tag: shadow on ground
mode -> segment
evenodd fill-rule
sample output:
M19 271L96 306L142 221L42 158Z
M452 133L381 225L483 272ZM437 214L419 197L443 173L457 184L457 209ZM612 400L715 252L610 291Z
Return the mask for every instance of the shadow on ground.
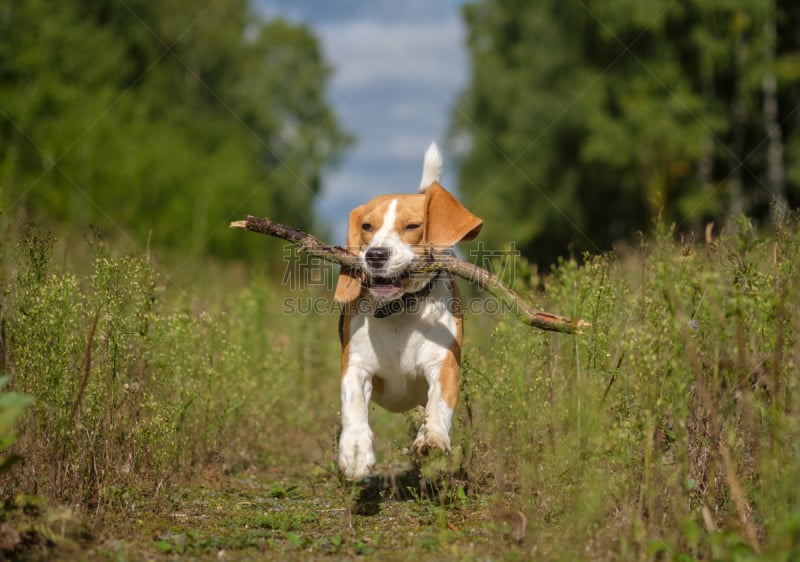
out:
M452 472L438 471L431 477L424 476L422 467L418 465L411 465L400 470L368 477L356 484L357 492L352 509L352 514L364 516L372 516L380 514L381 504L388 501L398 501L421 500L430 501L445 505L452 503L457 494L466 494L468 478L466 471L462 468Z

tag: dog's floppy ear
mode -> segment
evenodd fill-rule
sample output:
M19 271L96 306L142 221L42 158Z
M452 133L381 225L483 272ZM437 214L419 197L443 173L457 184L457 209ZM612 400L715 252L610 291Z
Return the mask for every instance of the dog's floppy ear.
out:
M342 266L339 276L334 296L335 301L345 304L352 302L360 295L361 289L361 280L356 270L348 267ZM360 238L362 207L357 207L350 213L348 231L346 244L346 248L350 253L357 254L360 250Z
M459 203L457 199L435 181L427 190L425 204L425 227L424 238L425 242L434 246L449 247L463 240L473 240L479 233L483 224L482 220L475 216Z

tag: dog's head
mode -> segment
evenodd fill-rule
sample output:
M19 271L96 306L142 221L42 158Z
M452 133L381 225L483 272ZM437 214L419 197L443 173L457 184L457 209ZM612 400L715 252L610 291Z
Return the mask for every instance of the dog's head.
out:
M346 249L358 255L366 277L362 286L362 278L349 269L342 268L334 298L339 302L346 303L356 300L364 286L374 298L384 302L399 298L405 293L420 291L430 279L430 275L410 275L410 264L415 257L424 254L430 246L437 249L449 248L459 241L475 239L482 226L482 221L467 210L446 190L438 183L441 173L441 158L434 144L425 155L422 183L418 194L387 195L379 196L353 210L350 214Z

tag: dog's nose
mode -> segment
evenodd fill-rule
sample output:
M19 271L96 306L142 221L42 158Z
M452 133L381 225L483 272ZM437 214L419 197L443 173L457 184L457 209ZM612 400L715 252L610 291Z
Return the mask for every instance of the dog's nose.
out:
M379 269L383 267L388 260L390 255L390 249L383 247L375 247L367 250L365 254L365 258L368 265L372 268Z

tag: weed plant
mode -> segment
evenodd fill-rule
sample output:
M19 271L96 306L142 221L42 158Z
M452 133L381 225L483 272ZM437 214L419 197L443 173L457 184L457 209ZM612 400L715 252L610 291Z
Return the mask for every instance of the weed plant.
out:
M367 515L349 508L346 501L365 490L342 488L324 460L313 472L312 498L298 491L236 520L240 547L357 554L369 551L395 556L564 560L793 560L800 551L800 409L797 401L800 369L800 234L796 222L762 238L742 219L736 230L701 243L676 241L672 230L661 228L634 249L562 261L544 276L520 262L516 288L543 309L593 323L583 336L544 333L522 326L512 317L469 316L453 455L424 463L418 479L429 488L404 491L414 500L381 507L381 497ZM338 407L338 346L335 314L285 313L287 289L260 276L226 291L219 276L197 274L197 284L183 288L164 282L148 255L117 257L98 247L87 274L81 276L55 264L52 240L31 230L3 251L1 374L11 375L11 390L35 397L17 423L19 438L9 449L23 459L0 477L5 498L27 492L99 511L124 509L134 496L154 498L171 483L184 485L202 471L284 468L296 459L334 459ZM371 409L381 472L400 488L391 471L406 461L401 449L411 443L401 418ZM196 530L175 529L156 545L175 552L239 547ZM527 533L521 546L496 546L494 530L505 514L519 511L527 517ZM412 547L414 532L399 531L384 512L418 527L424 542ZM313 298L331 298L327 292L304 288ZM342 527L339 507L349 523Z
M318 368L321 363L336 363L335 356L315 333L326 326L281 314L279 291L270 283L255 280L249 287L237 289L211 305L199 306L196 295L176 287L166 288L147 255L113 257L99 245L95 250L90 274L83 277L58 269L54 262L52 238L30 229L19 239L2 296L2 321L6 371L12 375L13 388L36 398L19 425L20 437L14 448L24 458L4 483L6 492L31 491L88 509L109 505L136 490L147 493L212 466L227 470L237 463L251 463L268 452L295 445L292 433L307 430L320 398L328 373Z
M497 494L528 515L534 542L543 559L624 559L723 560L763 558L790 560L800 552L800 430L798 401L800 358L800 237L795 229L783 228L772 238L758 238L746 220L740 220L738 232L702 245L675 242L671 231L663 229L634 252L561 262L546 281L543 308L592 321L592 330L578 338L527 331L510 319L499 322L487 344L469 346L464 376L469 415L462 414L463 440L471 450L470 473L479 494Z

